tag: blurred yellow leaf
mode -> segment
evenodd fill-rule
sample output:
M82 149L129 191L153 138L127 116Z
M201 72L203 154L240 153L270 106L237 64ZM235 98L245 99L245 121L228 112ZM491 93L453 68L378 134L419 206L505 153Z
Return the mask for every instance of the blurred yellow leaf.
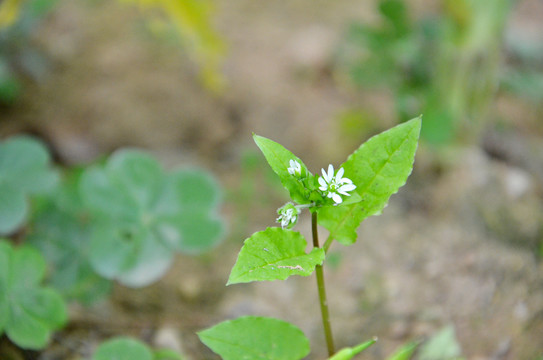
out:
M155 14L158 9L174 26L176 30L189 47L194 58L200 67L200 77L205 86L212 91L219 92L224 88L225 81L222 73L220 67L225 49L225 44L221 37L211 25L210 17L214 9L211 0L120 0L124 2L137 4L147 15L151 17L150 26L151 31L160 32L164 29L165 25L161 18Z
M0 29L8 27L12 25L17 20L22 3L22 0L3 0L0 4Z

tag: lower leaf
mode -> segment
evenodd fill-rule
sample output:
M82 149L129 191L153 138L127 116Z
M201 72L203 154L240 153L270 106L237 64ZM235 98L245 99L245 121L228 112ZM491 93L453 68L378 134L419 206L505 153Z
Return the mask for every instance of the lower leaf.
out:
M200 340L225 360L249 359L254 360L300 360L309 353L309 341L300 329L290 323L276 319L263 317L246 316L238 319L223 322L213 327L198 333Z

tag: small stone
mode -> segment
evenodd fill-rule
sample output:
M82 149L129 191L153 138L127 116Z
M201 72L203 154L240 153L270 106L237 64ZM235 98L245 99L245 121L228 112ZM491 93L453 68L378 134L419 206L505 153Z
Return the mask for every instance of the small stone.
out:
M164 348L168 349L173 350L179 353L183 353L182 349L181 338L180 332L176 328L169 326L164 326L159 328L155 334L153 338L153 344L158 348Z

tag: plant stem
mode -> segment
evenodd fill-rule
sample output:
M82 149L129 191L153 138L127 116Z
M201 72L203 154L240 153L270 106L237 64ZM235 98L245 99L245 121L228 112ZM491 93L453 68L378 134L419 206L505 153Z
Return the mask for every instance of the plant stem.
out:
M317 265L315 269L317 282L320 305L322 320L326 342L329 356L332 356L335 352L334 344L331 326L329 316L329 314L323 272L323 265ZM313 244L315 248L319 248L319 243L317 225L317 212L313 210L312 215L312 230Z

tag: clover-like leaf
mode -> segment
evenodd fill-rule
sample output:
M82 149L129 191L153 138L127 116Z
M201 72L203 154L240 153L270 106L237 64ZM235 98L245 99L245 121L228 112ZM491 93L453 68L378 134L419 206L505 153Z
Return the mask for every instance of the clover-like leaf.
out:
M412 170L415 153L417 148L421 125L420 117L397 126L373 137L363 144L352 154L342 166L345 170L345 176L353 181L356 186L355 191L360 195L361 199L358 203L336 207L326 206L318 209L319 223L330 231L330 237L346 245L356 242L356 230L362 221L369 216L379 214L386 205L391 195L397 192L400 187L404 185Z
M0 334L4 332L14 343L23 348L32 349L41 349L47 345L52 331L56 330L63 326L67 318L65 305L61 296L54 290L41 285L45 272L46 265L45 261L38 251L28 246L25 246L15 249L5 240L0 240Z
M304 237L299 233L294 231L277 228L267 228L266 230L255 233L250 238L246 239L240 252L236 263L231 272L227 285L255 281L264 281L283 280L292 275L296 275L307 276L313 273L316 265L321 265L325 256L323 248L315 248L307 255L305 251L307 243Z
M276 319L264 317L247 316L232 320L226 321L198 333L200 340L225 360L249 359L254 360L300 360L309 353L309 342L301 330L288 322Z
M91 267L88 254L90 249L91 225L87 218L86 212L83 207L76 187L78 183L76 177L70 177L63 185L49 197L45 201L34 215L30 227L30 234L25 241L39 249L52 267L48 280L51 285L69 299L77 300L85 304L91 304L109 293L111 286L111 281L99 276Z
M133 150L122 150L112 155L103 168L98 166L89 169L82 175L80 189L84 204L89 208L96 224L92 232L90 244L90 258L93 268L104 277L117 280L126 285L135 287L148 285L162 276L170 266L175 252L180 251L193 254L207 250L219 241L223 232L223 224L216 211L220 194L218 186L211 176L200 170L180 171L168 174L164 172L156 160L144 152Z
M0 234L7 234L11 233L21 226L28 214L27 195L31 194L42 193L51 189L56 183L59 175L50 167L50 157L44 145L37 140L27 136L17 136L6 140L0 144Z
M153 353L145 344L138 340L127 337L119 337L107 341L101 344L96 350L91 360L153 360Z
M254 141L261 150L270 166L273 170L280 178L282 184L289 192L292 199L296 202L302 204L306 204L311 202L310 198L311 190L309 187L314 183L314 178L302 161L291 152L278 143L264 137L257 135L253 135ZM290 161L297 161L301 168L301 174L298 176L290 174L288 170L291 165Z

